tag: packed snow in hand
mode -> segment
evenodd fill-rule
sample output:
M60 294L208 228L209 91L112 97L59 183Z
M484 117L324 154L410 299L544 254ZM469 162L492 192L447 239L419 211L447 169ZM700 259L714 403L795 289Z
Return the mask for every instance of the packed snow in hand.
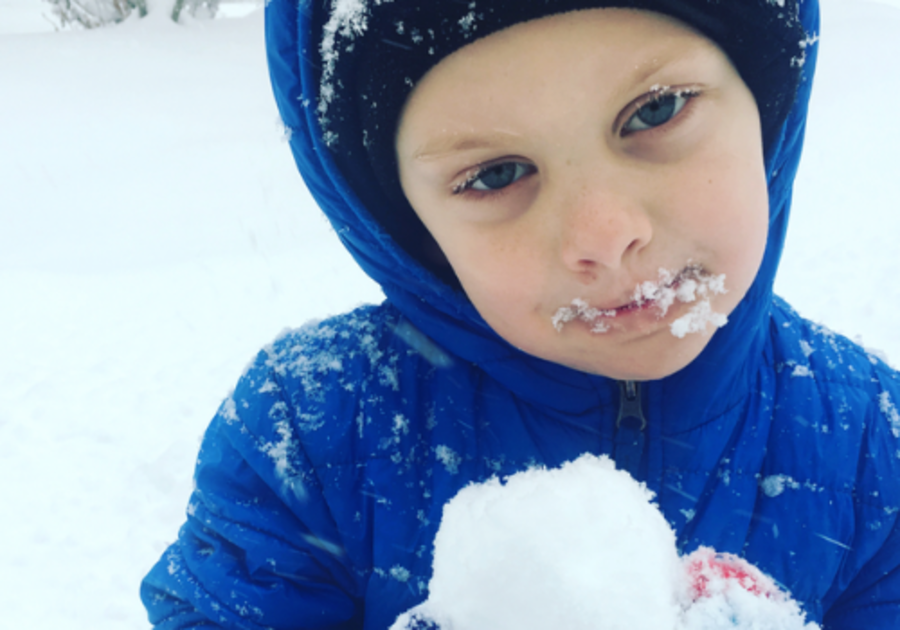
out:
M576 298L556 311L551 321L556 331L562 331L565 324L578 320L592 325L591 332L604 333L610 329L610 323L602 318L614 318L617 314L647 307L655 308L660 318L664 317L675 301L687 304L697 302L688 313L672 322L669 329L674 336L682 338L688 333L705 331L707 323L719 328L727 323L727 316L712 310L710 298L727 292L724 285L725 274L712 275L699 265L689 263L681 272L675 272L659 267L657 281L646 281L638 284L632 294L630 303L616 309L597 309L581 298Z
M816 624L806 624L798 605L761 572L742 559L703 547L682 559L677 555L675 535L652 501L654 494L622 471L617 471L609 458L586 455L556 470L533 469L511 476L504 482L496 479L468 486L446 505L436 540L428 600L400 616L390 630L437 628L444 630L545 630L552 627L573 630L816 630Z

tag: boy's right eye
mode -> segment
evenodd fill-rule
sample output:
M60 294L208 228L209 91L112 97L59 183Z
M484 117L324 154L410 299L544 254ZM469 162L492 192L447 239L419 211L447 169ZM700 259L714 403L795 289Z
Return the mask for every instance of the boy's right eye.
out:
M536 171L535 167L527 163L508 161L510 162L502 162L480 167L462 183L454 188L454 193L461 193L469 190L481 192L497 191L507 187L524 177Z
M664 91L655 91L649 95L642 97L634 107L627 120L622 126L621 131L622 135L626 135L663 126L678 116L692 98L699 96L696 91L688 89L669 91L667 87Z

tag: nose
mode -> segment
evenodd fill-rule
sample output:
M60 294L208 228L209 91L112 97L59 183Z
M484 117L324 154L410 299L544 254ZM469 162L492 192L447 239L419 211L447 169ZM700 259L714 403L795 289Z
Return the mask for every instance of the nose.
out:
M592 281L595 273L602 269L618 269L629 257L637 255L653 238L653 226L638 189L634 189L625 182L613 182L606 178L596 179L578 188L578 192L562 203L558 215L561 222L560 245L562 262L570 269L576 272L586 281Z

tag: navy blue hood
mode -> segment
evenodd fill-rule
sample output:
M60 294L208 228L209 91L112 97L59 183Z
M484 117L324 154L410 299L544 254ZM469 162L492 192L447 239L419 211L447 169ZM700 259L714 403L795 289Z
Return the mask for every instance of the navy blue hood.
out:
M270 0L266 10L266 34L271 78L281 117L290 134L290 146L306 184L343 243L366 273L381 285L386 296L412 324L456 357L479 366L523 399L572 413L581 413L617 395L618 386L609 379L583 373L527 355L508 344L487 325L461 290L437 277L397 243L351 185L335 153L324 138L317 106L323 69L320 59L321 26L332 3L318 0ZM765 148L770 210L768 243L762 264L751 289L697 359L675 375L647 384L673 409L692 408L698 421L720 415L751 388L759 366L773 299L773 285L786 234L794 178L799 163L816 54L815 40L818 29L818 5L813 2L800 2L799 13L806 39L797 44L805 50L805 59L798 59L792 49L771 63L802 64L798 89L783 124L767 138ZM769 0L739 0L772 4Z

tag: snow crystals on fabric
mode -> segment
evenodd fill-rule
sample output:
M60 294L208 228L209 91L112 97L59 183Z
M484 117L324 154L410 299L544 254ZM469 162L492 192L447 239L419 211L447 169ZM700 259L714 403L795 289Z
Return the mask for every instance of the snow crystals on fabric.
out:
M237 412L237 408L232 394L224 400L219 410L219 414L229 425L240 421Z
M394 565L389 571L390 576L398 581L403 583L408 582L411 576L409 570L399 565Z
M460 455L447 445L439 445L435 447L435 455L437 460L441 463L450 474L454 475L459 472L459 466L462 460Z
M469 12L458 21L460 27L463 33L467 38L472 36L477 28L476 18L477 19L475 11L477 3L473 1L468 3Z
M884 390L879 396L879 408L891 424L893 434L896 438L900 438L900 414L890 397L890 393Z
M760 482L760 487L765 495L771 498L777 497L783 493L786 488L796 489L800 488L800 484L787 475L781 474L766 476Z
M333 83L334 69L339 56L339 51L337 42L339 37L351 42L357 36L363 33L367 27L367 6L365 0L332 0L330 17L323 30L323 38L320 50L323 64L318 105L318 112L321 126L326 129L328 121L327 116L328 107L333 100L335 91ZM325 143L331 147L337 140L337 135L333 132L326 132L323 136Z
M282 419L275 423L274 428L279 437L277 442L268 441L260 444L260 451L269 457L274 464L276 476L282 481L283 489L290 488L298 498L303 499L306 495L306 491L296 472L289 458L291 451L295 448L292 429L288 420Z

